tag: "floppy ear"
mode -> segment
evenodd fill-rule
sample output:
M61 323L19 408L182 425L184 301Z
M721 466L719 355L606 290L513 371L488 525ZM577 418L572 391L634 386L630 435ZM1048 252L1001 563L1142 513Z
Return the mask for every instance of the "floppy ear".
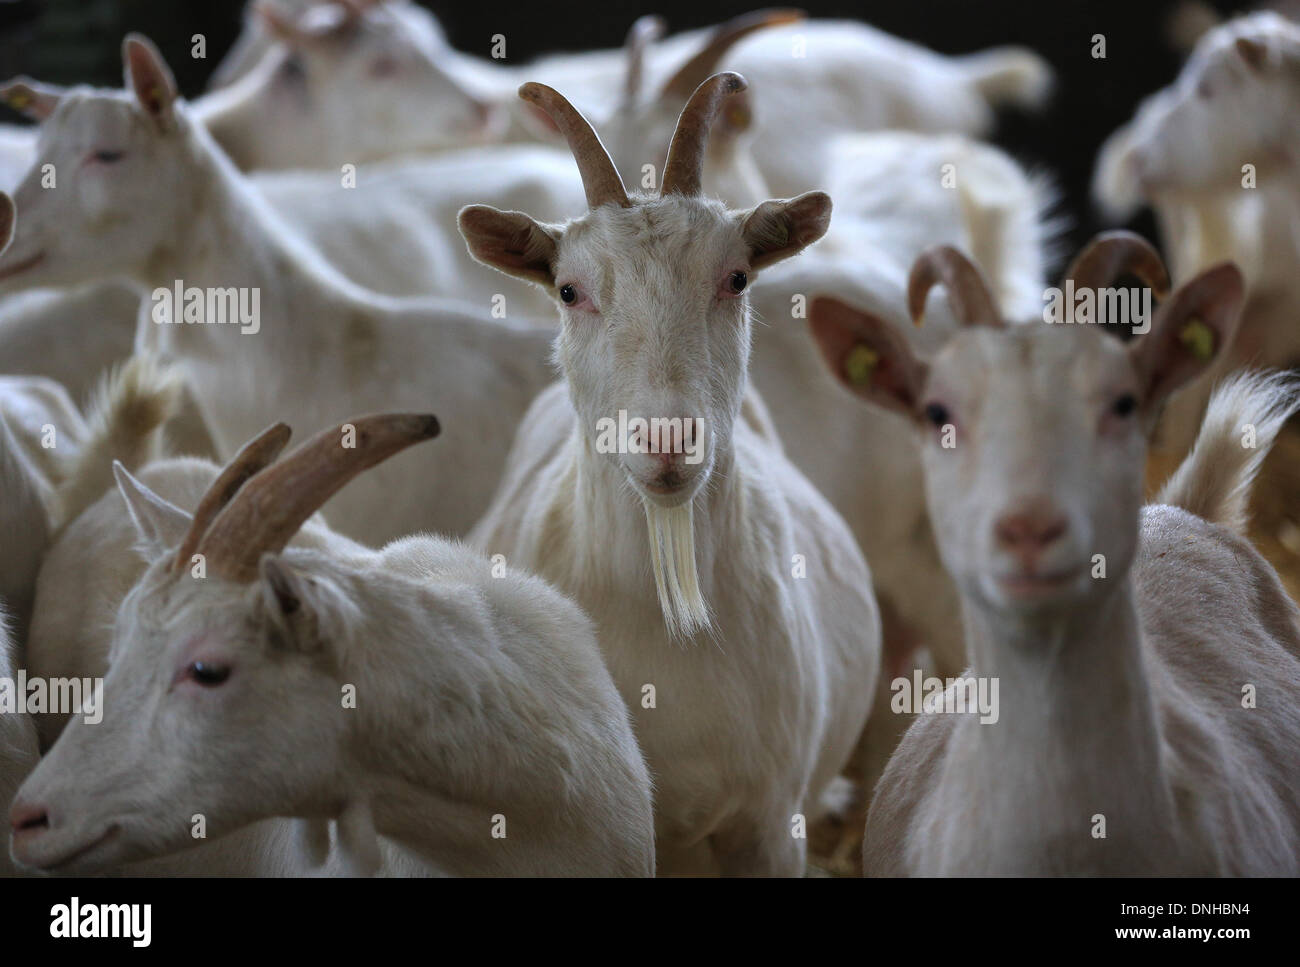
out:
M160 497L131 475L119 461L114 461L113 470L118 488L126 504L138 536L137 548L146 560L152 562L167 553L184 539L192 521L191 515Z
M543 226L526 214L519 212L504 212L489 206L473 205L462 209L458 217L458 225L471 254L476 260L511 275L547 286L553 286L555 282L553 267L560 235L559 230Z
M832 203L829 195L820 191L811 191L789 200L769 200L757 206L745 217L742 227L743 237L750 250L750 265L756 270L790 257L821 238L829 227Z
M123 61L125 66L126 86L133 91L138 102L161 128L169 128L174 118L173 109L178 94L174 77L159 51L149 39L138 33L130 33L123 41Z
M1232 342L1238 326L1245 292L1244 276L1234 263L1224 262L1203 271L1181 286L1156 311L1150 331L1130 343L1128 353L1138 378L1144 406L1152 408L1171 393L1209 368L1214 359Z
M0 85L0 100L13 109L36 121L44 121L53 113L63 95L65 88L44 84L25 77L19 77Z
M888 321L829 296L818 296L812 300L809 311L809 321L813 336L832 373L852 392L875 404L918 420L922 393L928 370L927 364L913 353L905 337Z

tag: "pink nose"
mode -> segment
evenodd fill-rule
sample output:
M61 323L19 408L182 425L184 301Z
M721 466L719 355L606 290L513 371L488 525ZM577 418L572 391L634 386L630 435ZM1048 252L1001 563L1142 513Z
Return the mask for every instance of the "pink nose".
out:
M1020 558L1025 567L1032 567L1038 557L1055 542L1065 535L1068 529L1067 519L1049 503L1033 501L1015 512L1001 516L994 524L994 533L998 546Z
M686 450L694 448L696 439L695 424L693 420L683 417L673 423L666 419L658 421L651 421L649 426L637 429L635 435L639 445L647 455L657 458L665 467L679 466L684 460Z
M45 808L39 805L16 802L11 807L9 819L12 830L15 833L49 827L48 813Z

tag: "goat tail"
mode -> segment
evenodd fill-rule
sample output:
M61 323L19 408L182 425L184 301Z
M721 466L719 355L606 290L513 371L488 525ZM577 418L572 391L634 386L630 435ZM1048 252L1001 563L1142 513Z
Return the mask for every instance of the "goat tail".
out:
M87 411L88 437L74 460L70 471L55 496L55 518L58 528L66 526L114 485L112 462L119 461L131 472L162 455L162 428L179 412L183 398L182 383L176 373L151 356L136 355L107 373L96 390Z
M1215 387L1193 448L1160 491L1155 502L1175 506L1243 535L1249 520L1249 501L1253 482L1284 424L1300 407L1300 378L1278 371L1247 371L1234 375Z
M1029 109L1036 109L1044 106L1051 92L1055 75L1049 64L1035 52L1023 47L1003 46L956 58L978 92L991 106L1012 105Z

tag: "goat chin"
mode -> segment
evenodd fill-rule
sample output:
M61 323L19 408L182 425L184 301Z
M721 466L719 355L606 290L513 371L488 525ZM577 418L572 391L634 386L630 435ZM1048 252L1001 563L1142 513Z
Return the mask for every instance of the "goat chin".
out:
M695 557L693 520L693 500L674 507L664 507L647 500L643 500L647 523L652 562L657 594L667 629L673 638L688 639L700 632L712 630L708 606L700 590Z

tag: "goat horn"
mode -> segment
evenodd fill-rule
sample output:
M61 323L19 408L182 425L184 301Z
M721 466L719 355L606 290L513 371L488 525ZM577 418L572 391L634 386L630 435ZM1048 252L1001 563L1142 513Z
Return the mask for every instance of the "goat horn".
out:
M1154 247L1139 235L1125 230L1115 230L1102 233L1094 237L1071 263L1065 274L1065 281L1072 281L1075 289L1100 289L1108 287L1121 275L1131 274L1153 289L1155 296L1160 299L1167 297L1170 287L1170 280L1163 260Z
M755 11L732 18L718 26L704 46L672 75L661 91L661 100L683 103L716 69L722 59L736 43L753 33L764 28L800 22L806 18L806 12L796 9L781 8Z
M923 316L928 294L935 283L942 283L947 291L954 312L960 325L987 325L1001 328L1003 324L1001 314L981 272L963 253L951 246L941 245L926 250L917 258L910 272L907 295L909 312L914 323L919 325Z
M669 149L661 186L661 196L673 193L688 196L699 195L709 131L724 99L747 88L747 83L741 75L733 72L722 72L707 79L694 91L679 117Z
M246 482L275 460L289 440L291 433L290 427L283 423L277 423L246 444L225 467L207 491L196 508L190 529L177 551L173 567L177 572L185 568L212 522Z
M285 458L255 475L217 516L198 545L212 571L234 581L246 582L255 578L261 555L280 551L314 512L355 476L414 444L437 436L440 427L435 416L423 414L382 414L357 418L320 433ZM355 431L355 446L342 447L342 435L348 426Z
M535 105L548 115L563 135L576 161L586 194L589 207L593 209L611 202L623 207L631 206L620 176L603 144L590 124L564 96L544 84L529 82L519 87L519 97Z
M644 58L647 47L662 38L666 29L665 21L660 17L653 15L646 15L639 18L634 22L627 35L624 46L626 66L623 100L624 108L629 109L635 106L640 96L644 71Z

